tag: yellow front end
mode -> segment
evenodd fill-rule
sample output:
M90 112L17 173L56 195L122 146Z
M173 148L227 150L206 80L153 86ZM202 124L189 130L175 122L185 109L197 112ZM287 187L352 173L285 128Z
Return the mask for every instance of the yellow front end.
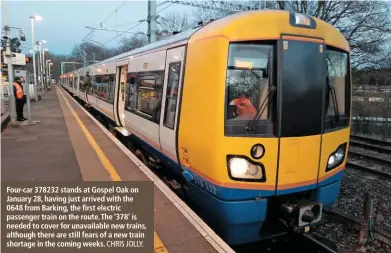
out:
M343 168L346 162L350 129L350 68L348 55L349 47L342 35L329 25L317 19L311 19L308 24L315 27L306 29L292 25L295 19L289 12L252 12L239 14L213 22L194 34L188 42L178 136L178 149L180 162L190 182L188 192L202 207L206 208L223 232L227 241L233 244L253 241L260 237L259 229L274 210L267 198L310 191L310 198L327 206L333 203L337 197Z

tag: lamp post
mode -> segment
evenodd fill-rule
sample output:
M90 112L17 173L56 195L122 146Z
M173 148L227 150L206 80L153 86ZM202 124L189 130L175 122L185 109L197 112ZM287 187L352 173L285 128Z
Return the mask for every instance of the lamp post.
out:
M41 81L41 57L42 59L41 54L41 45L39 41L36 42L37 48L38 49L36 49L38 57L37 62L38 68L37 72L38 78L37 88L36 93L37 91L37 97L38 95L38 85L40 85Z
M51 90L51 79L52 81L51 74L51 67L53 64L51 61L49 64L49 72L48 70L49 75L48 73L49 79L48 86Z
M42 49L42 70L43 68L42 77L43 77L42 80L41 90L42 94L44 92L44 88L46 80L46 74L45 59L45 51L49 51L48 50L46 47L43 51Z
M39 82L41 86L41 90L42 90L43 80L43 67L44 63L43 56L43 52L42 44L47 42L45 41L47 40L40 40L35 42L38 46L39 56L39 71L38 69L39 77Z
M35 52L35 48L34 41L35 43L34 34L34 21L36 20L38 21L43 19L39 16L30 16L32 33L32 41L33 57L33 61L34 79L35 99L36 101L38 100L37 87L37 82L36 67ZM29 112L29 122L31 121L31 117ZM29 105L30 102L28 102L28 108L30 108Z
M49 59L47 60L46 61L46 66L45 64L46 72L46 80L45 85L45 89L46 91L49 85L49 77L50 73L49 68L49 63L52 61Z
M43 55L41 43L40 44L40 52L39 50L40 56L40 81L41 91L42 93L43 77Z
M42 90L43 76L43 49L42 44L46 42L42 41L37 42L39 43L39 47L40 63L39 61L40 67L40 84Z

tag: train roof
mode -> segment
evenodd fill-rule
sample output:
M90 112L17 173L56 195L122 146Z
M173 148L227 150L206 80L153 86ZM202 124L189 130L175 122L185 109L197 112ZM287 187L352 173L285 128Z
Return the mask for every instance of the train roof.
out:
M123 53L119 55L109 58L98 63L96 65L107 63L125 58L142 53L153 50L157 48L163 47L171 44L178 43L182 41L186 41L196 32L201 28L199 27L191 29L190 29L169 37L164 39L147 45L128 52Z
M156 42L151 43L142 47L126 52L110 58L104 60L97 63L92 64L82 68L80 68L63 74L68 74L87 70L100 65L109 63L115 61L128 58L128 57L149 51L162 47L172 44L182 42L186 42L194 33L198 31L201 27L197 27L179 33Z
M324 40L325 44L333 46L348 52L350 51L349 45L343 34L334 27L326 22L320 19L310 16L315 22L315 28L293 26L291 23L291 15L303 15L303 14L280 10L256 10L254 11L239 12L217 20L205 26L198 32L189 38L189 44L195 41L218 37L227 39L230 42L250 41L259 40L278 40L284 35L291 35L316 38ZM293 16L294 23L296 16Z
M210 38L221 37L226 39L231 42L240 41L247 41L263 39L277 39L281 38L281 34L292 34L305 36L309 36L317 38L323 38L326 44L348 51L349 51L349 44L341 33L331 25L324 21L315 17L311 17L316 23L316 29L311 29L299 27L295 27L290 24L290 16L292 12L281 10L257 10L251 11L240 12L218 19L203 26L190 29L164 39L116 56L109 58L97 63L69 72L67 73L72 73L93 68L93 67L113 62L169 45L181 42L187 43L191 43L198 40L202 40Z

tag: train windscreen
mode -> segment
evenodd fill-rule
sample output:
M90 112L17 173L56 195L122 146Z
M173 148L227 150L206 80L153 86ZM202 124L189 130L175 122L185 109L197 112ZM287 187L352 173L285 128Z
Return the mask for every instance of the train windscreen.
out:
M238 135L243 136L255 134L269 134L273 132L273 126L271 122L271 102L272 98L271 93L273 89L273 69L274 45L263 44L234 43L230 45L226 78L226 100L225 131L226 135Z
M325 94L326 98L325 113L325 132L330 131L337 128L349 126L350 106L350 100L351 92L348 53L329 48L326 51L327 77L326 76L327 88Z

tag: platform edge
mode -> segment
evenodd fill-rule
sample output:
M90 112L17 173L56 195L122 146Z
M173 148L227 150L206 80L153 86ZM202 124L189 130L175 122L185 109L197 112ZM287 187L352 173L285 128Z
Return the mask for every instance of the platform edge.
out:
M64 93L71 98L81 110L106 134L135 164L148 178L150 178L159 189L185 217L208 242L220 253L235 253L235 251L218 236L197 214L192 210L176 195L169 189L167 185L148 169L144 163L133 154L105 128L101 124L100 122L90 115L90 113L83 108L79 103L66 92ZM60 86L61 92L66 91ZM189 215L193 219L191 220L189 219ZM207 231L203 228L208 227ZM182 207L183 208L178 208L178 205ZM198 226L194 226L195 222ZM206 232L206 236L204 235ZM214 243L210 242L213 241Z

